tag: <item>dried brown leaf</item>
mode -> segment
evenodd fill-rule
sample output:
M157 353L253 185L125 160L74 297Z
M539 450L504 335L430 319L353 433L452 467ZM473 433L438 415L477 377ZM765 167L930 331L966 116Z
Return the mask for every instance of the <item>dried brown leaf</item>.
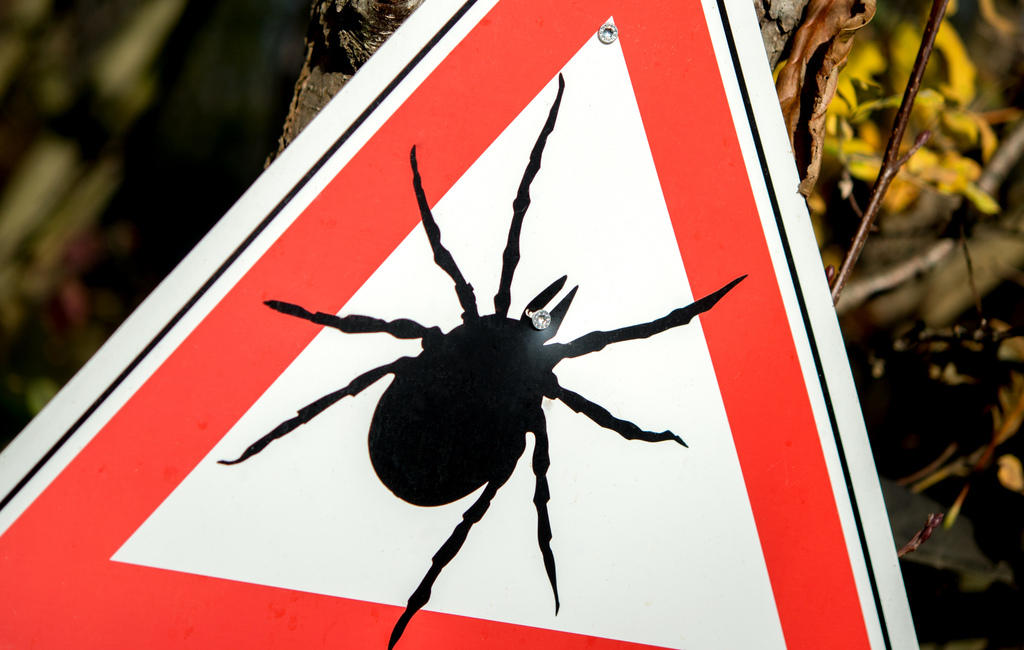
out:
M825 132L826 111L835 94L840 70L851 50L854 33L869 21L875 13L875 0L811 0L807 7L804 20L792 40L792 48L788 61L778 75L777 92L801 177L800 192L806 196L810 195L820 170Z

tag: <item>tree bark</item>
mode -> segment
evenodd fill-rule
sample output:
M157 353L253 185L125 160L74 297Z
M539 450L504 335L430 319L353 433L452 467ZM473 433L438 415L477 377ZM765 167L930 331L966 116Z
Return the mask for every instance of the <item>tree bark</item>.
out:
M276 150L268 159L268 163L288 145L382 44L420 4L423 0L313 0L306 38L306 56L296 84L291 104Z
M754 2L762 37L770 65L774 69L778 62L784 58L787 52L790 40L800 23L808 0L754 0Z

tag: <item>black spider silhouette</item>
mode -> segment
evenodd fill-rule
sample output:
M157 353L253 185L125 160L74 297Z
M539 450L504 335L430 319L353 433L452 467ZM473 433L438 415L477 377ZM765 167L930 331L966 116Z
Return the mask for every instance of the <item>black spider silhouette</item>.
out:
M452 278L462 310L462 324L446 333L408 319L388 321L361 315L338 316L279 301L268 301L264 304L282 313L350 333L386 332L399 339L421 339L423 351L416 357L404 357L361 374L344 387L310 403L247 448L236 460L218 462L228 465L243 462L347 396L354 396L388 374L395 376L377 404L367 437L371 462L378 477L397 497L417 506L435 506L451 503L485 487L439 550L394 627L388 646L393 649L413 615L428 602L433 584L445 566L457 555L472 526L481 520L497 491L508 479L525 449L526 432L535 436L532 464L536 479L534 501L538 518L538 542L554 597L556 615L560 606L547 505L550 495L546 475L549 466L548 437L542 407L543 398L555 399L627 439L651 442L673 441L686 447L685 441L670 431L650 432L612 415L607 409L560 385L552 369L562 360L595 352L615 342L645 338L687 323L713 306L746 276L741 276L715 292L653 321L609 331L594 331L567 343L544 344L556 334L579 286L575 287L550 310L548 327L538 329L531 318L559 293L567 279L560 277L531 300L519 319L508 318L511 282L519 259L519 236L530 201L529 187L540 169L542 152L555 124L565 84L560 74L557 95L532 151L516 196L493 315L479 315L473 290L444 246L423 189L414 146L410 154L414 191L436 264Z

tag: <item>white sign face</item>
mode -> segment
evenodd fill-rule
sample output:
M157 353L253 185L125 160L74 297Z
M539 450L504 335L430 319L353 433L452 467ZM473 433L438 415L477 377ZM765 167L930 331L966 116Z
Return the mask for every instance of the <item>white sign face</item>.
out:
M0 514L0 566L20 604L19 625L0 629L0 644L99 648L121 638L135 646L425 648L907 648L916 646L878 486L816 249L795 191L796 181L751 7L677 2L626 3L599 0L549 7L480 0L459 5L426 3L0 459L5 497ZM409 154L413 146L428 208L418 204ZM551 312L547 331L520 315L540 309ZM83 613L65 626L47 622L64 607ZM526 187L529 209L512 208ZM538 306L533 299L564 275Z

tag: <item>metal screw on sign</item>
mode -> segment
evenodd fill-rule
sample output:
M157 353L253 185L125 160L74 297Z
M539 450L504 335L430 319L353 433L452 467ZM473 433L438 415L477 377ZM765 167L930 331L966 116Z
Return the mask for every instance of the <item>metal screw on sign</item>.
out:
M534 328L538 330L543 330L550 326L552 321L551 314L547 311L542 309L535 311L525 311L526 315L529 317Z
M618 33L617 27L611 23L607 23L600 28L598 32L598 37L601 42L605 44L611 44L617 39Z

